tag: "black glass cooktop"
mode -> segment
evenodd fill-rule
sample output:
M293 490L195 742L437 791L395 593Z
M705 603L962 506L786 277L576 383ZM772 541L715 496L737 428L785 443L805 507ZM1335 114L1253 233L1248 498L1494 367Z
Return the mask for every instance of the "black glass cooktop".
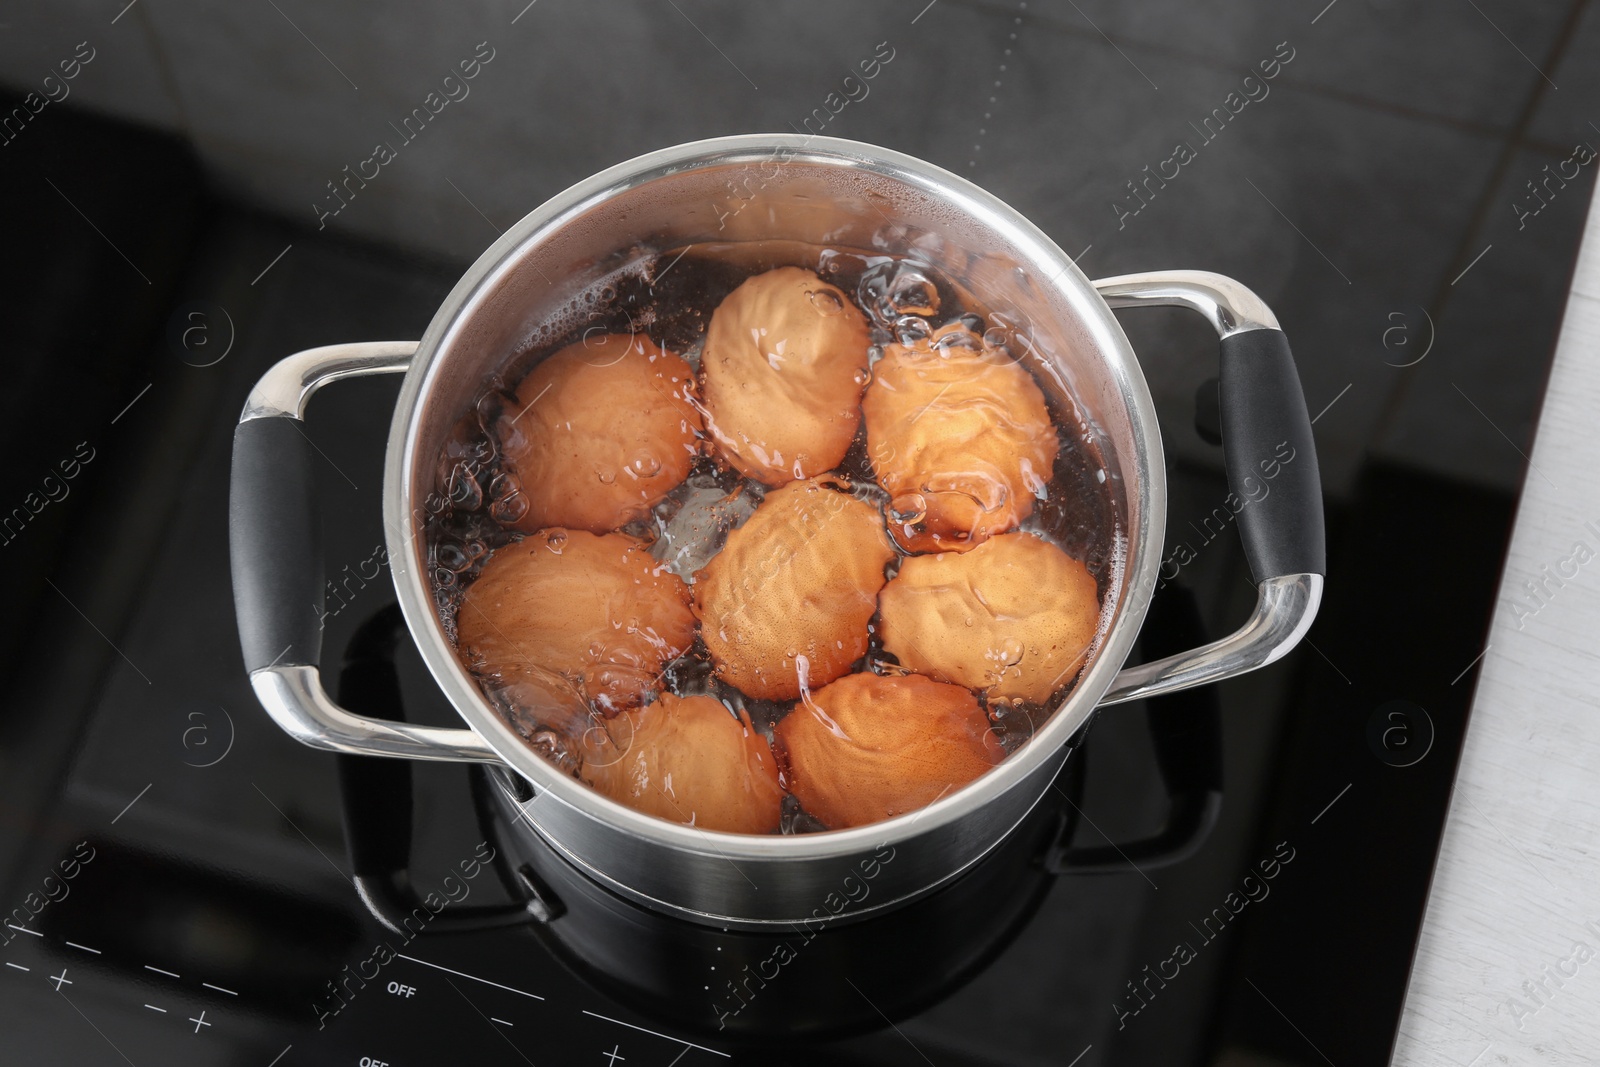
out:
M0 507L6 709L0 717L0 1058L8 1063L301 1065L798 1063L983 1065L1372 1064L1388 1059L1514 506L1520 459L1496 454L1478 478L1437 427L1470 424L1475 448L1526 450L1591 179L1547 202L1535 227L1503 205L1556 147L1535 137L1538 92L1479 182L1481 197L1426 222L1431 268L1401 294L1347 278L1307 246L1286 282L1281 260L1251 262L1249 241L1216 265L1270 291L1301 363L1328 483L1329 564L1326 599L1307 641L1273 667L1205 690L1102 711L1040 809L985 865L896 918L762 942L639 915L506 828L505 779L458 765L377 768L300 747L267 721L243 678L228 571L226 513L230 435L248 386L277 358L319 343L417 337L462 267L342 239L246 210L209 188L183 145L63 109L6 151L8 359ZM318 454L329 577L339 586L324 633L328 675L350 651L342 698L421 723L453 720L407 642L383 637L392 618L379 512L382 455L397 382L356 381L318 396L306 426ZM1228 491L1195 404L1214 346L1198 321L1150 313L1125 319L1156 393L1168 444L1169 544L1190 550L1157 595L1139 654L1189 647L1233 629L1255 601L1241 549L1206 523ZM386 929L356 892L351 847L403 859L413 890L453 896L438 918ZM1390 202L1386 174L1347 170L1323 209L1363 227ZM1384 401L1345 393L1324 368L1340 358L1410 377ZM452 914L532 898L521 923L463 930ZM1492 385L1447 361L1505 345ZM1168 267L1160 225L1141 218L1137 259ZM1493 420L1468 395L1492 388L1516 410ZM1085 269L1110 275L1140 265L1113 255ZM45 181L95 173L57 197ZM1276 191L1271 161L1252 180Z

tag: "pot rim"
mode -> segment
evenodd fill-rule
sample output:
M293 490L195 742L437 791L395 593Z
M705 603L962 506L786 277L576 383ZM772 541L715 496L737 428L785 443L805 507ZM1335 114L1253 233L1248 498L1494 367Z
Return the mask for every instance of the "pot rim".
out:
M462 719L510 766L535 787L537 796L523 807L531 812L546 794L591 818L677 850L735 861L833 858L858 853L951 824L1024 781L1086 723L1132 649L1157 581L1166 499L1162 446L1152 398L1134 352L1109 305L1069 256L1040 229L996 197L956 174L901 152L840 138L749 133L684 143L635 157L584 179L529 212L480 255L446 297L422 337L396 400L385 463L384 498L385 536L393 581L404 618L428 669ZM1082 314L1081 325L1101 357L1107 360L1127 412L1134 447L1131 466L1123 456L1123 480L1131 489L1134 528L1123 531L1135 568L1125 578L1114 617L1094 661L1047 721L1018 751L975 781L915 811L859 827L792 835L756 835L710 830L656 818L623 805L559 770L527 746L496 712L460 662L435 610L412 517L420 513L411 491L417 464L436 461L416 454L422 404L439 371L438 354L457 340L465 324L529 248L559 231L567 222L620 193L682 170L771 160L780 152L789 161L873 171L938 197L1012 242L1028 264Z

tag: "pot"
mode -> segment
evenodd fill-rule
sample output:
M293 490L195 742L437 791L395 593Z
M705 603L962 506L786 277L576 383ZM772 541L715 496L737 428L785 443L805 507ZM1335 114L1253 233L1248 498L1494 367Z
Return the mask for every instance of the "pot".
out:
M232 568L244 659L259 701L287 733L310 746L343 753L504 764L528 785L519 803L524 822L570 864L620 896L655 910L712 926L755 929L804 921L884 847L894 851L869 898L848 902L834 921L853 921L915 900L966 871L1019 825L1061 769L1071 739L1096 708L1209 683L1259 668L1286 654L1309 628L1320 600L1325 562L1321 499L1309 418L1287 342L1269 308L1243 285L1219 275L1184 270L1090 281L1038 227L970 182L909 156L846 140L751 134L692 143L644 155L587 179L532 211L489 248L454 287L420 340L336 345L291 355L266 373L248 397L235 438L230 509ZM1029 359L1041 388L1076 406L1096 432L1124 542L1112 565L1107 628L1074 687L1029 741L994 770L916 812L858 828L800 835L738 835L657 820L612 801L542 759L502 720L458 659L437 615L428 582L424 525L442 489L438 461L447 438L497 369L524 350L545 314L643 252L770 238L910 256L955 279L1027 329ZM383 496L388 557L401 610L420 655L467 727L423 727L352 714L327 696L319 672L323 578L312 492L312 446L298 425L311 394L331 381L379 372L405 374L390 431ZM1236 633L1189 651L1124 668L1159 577L1165 514L1164 461L1151 396L1113 307L1184 306L1205 315L1220 335L1219 391L1226 466L1239 530L1259 593L1254 613ZM1273 491L1258 495L1269 469Z

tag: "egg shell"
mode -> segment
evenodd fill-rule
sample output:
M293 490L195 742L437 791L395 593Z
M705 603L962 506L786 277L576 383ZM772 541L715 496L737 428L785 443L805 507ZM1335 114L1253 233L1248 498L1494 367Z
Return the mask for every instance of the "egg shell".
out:
M861 395L868 379L870 337L865 319L843 292L802 267L782 267L747 279L720 304L711 317L701 358L701 392L706 413L706 429L719 456L741 473L773 487L832 471L842 461L861 422Z
M577 683L583 697L606 715L638 704L657 683L664 664L684 652L693 642L695 625L686 584L653 558L644 544L623 534L598 535L579 530L551 529L497 549L465 593L457 613L458 648L471 668L491 684L507 686L554 671Z
M1078 675L1098 628L1100 609L1096 584L1086 567L1051 543L1023 531L996 536L967 552L908 557L880 596L883 647L906 668L973 689L987 690L991 698L1018 698L1040 704Z
M537 364L516 388L515 407L505 413L497 428L507 471L517 480L528 507L513 525L527 532L553 527L609 532L641 517L685 479L701 447L702 419L693 397L693 370L680 356L659 348L644 335L611 334L587 338L562 349Z
M696 576L693 592L695 612L718 676L748 696L770 700L794 699L805 685L815 688L843 675L867 650L869 626L893 551L877 508L834 487L829 479L813 479L771 491L747 521L728 535L726 545Z
M975 697L966 689L917 675L894 676L857 672L807 695L774 729L786 762L789 788L808 812L833 830L862 825L914 811L976 779L1004 758L1004 753Z
M752 727L747 714L736 715L714 697L703 695L681 697L666 692L654 702L596 727L586 745L582 778L602 793L645 814L710 830L759 834L778 830L783 795L774 755L764 737Z
M964 551L1026 520L1050 479L1060 444L1041 391L1027 370L1001 348L991 346L959 324L952 324L911 345L891 344L873 369L873 379L863 398L868 456L879 483L891 496L891 520L899 512L903 521L891 521L890 534L909 552Z

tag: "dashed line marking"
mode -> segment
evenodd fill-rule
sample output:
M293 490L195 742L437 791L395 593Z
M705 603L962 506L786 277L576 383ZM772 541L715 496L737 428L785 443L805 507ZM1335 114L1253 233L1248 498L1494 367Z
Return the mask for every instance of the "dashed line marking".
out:
M254 286L281 259L292 247L292 242L282 250L267 267L263 269L249 285Z
M1346 785L1332 801L1311 821L1312 826L1325 815L1329 809L1337 803L1353 785L1353 782Z
M542 1001L546 999L541 996L462 972L448 968L399 953L395 953L397 957L422 965L509 991L534 999Z
M153 382L147 384L129 404L111 420L112 426L135 405L150 389L153 385Z
M726 1058L732 1058L729 1053L723 1052L657 1031L583 1009L583 1014L656 1036Z
M138 795L126 805L112 821L113 825L136 803L152 787L153 783L150 783L140 791Z
M1470 262L1467 266L1450 284L1452 287L1464 277L1488 251L1492 249L1492 242Z

